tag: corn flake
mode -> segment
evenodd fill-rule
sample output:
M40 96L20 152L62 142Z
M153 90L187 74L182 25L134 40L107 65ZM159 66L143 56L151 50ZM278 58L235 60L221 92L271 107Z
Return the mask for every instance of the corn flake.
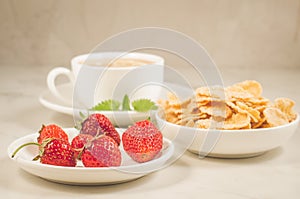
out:
M292 110L294 109L292 109L295 103L294 101L287 98L276 98L274 102L274 106L282 111L285 115L289 121L289 122L295 119L296 117L296 113Z
M288 119L285 115L281 110L277 108L269 107L264 110L263 113L266 118L267 123L272 127L287 124L289 123Z
M200 87L195 90L195 96L192 97L182 102L180 100L176 95L169 93L166 100L159 100L158 103L164 111L165 119L169 122L176 124L192 127L209 129L207 128L226 129L246 129L267 128L286 124L294 120L297 116L293 109L295 103L293 100L286 98L279 98L275 99L273 104L268 99L261 96L263 90L261 85L259 82L252 80L247 80L225 88L219 87Z

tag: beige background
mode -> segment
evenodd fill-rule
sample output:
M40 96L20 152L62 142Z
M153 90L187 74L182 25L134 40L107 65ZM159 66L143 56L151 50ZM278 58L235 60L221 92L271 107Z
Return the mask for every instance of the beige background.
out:
M300 0L202 0L176 1L172 0L156 1L135 0L125 1L119 0L105 1L87 0L89 1L71 0L60 1L54 0L28 0L24 1L18 0L0 0L0 64L29 65L66 65L73 56L90 51L99 43L111 35L133 28L149 26L156 26L170 28L189 35L204 46L221 69L232 67L259 68L263 67L278 68L291 68L300 67Z
M0 0L0 125L0 188L1 198L18 198L27 199L42 198L71 199L79 198L92 199L98 198L117 199L166 198L179 199L183 198L236 199L259 199L264 198L280 199L284 198L299 199L300 193L300 127L288 141L280 147L254 158L238 159L200 158L188 151L178 160L167 168L132 182L111 186L66 186L40 179L21 170L16 163L8 159L7 148L16 139L37 131L44 124L56 123L62 127L74 127L74 117L43 106L39 101L39 96L47 93L46 76L50 69L59 65L69 66L69 60L76 55L88 52L109 36L131 28L150 26L157 26L171 28L189 35L205 46L219 67L226 85L247 79L255 79L262 83L265 97L272 99L283 96L295 100L296 104L295 110L300 113L300 97L299 92L300 78L300 0L210 0L188 1L156 0L148 1L138 0L130 1L112 0L108 1L50 0ZM171 62L183 71L188 71L173 57L166 62ZM48 101L60 107L61 103L54 99Z

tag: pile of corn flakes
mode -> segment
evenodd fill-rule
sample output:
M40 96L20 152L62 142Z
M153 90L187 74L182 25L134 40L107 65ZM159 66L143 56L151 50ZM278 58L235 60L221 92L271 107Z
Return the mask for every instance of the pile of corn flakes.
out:
M181 102L177 96L171 93L168 94L168 100L159 100L159 104L164 112L164 116L167 121L175 124L192 127L201 128L212 128L212 124L219 124L214 126L214 128L226 130L239 129L250 129L274 127L286 124L294 120L297 116L293 109L294 101L287 98L277 98L271 103L269 99L262 97L262 87L259 82L252 80L247 80L225 88L221 87L201 87L196 89L193 97Z

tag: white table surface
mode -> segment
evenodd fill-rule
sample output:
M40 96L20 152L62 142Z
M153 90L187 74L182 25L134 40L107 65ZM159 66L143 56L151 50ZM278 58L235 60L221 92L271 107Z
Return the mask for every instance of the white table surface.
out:
M259 157L244 159L225 159L209 158L199 159L197 155L186 152L182 157L169 167L157 172L134 181L122 184L107 186L74 186L59 184L47 181L29 174L22 170L9 159L6 152L8 145L14 140L20 137L33 132L40 128L41 124L56 123L64 127L72 127L74 124L71 116L60 113L44 108L38 101L39 94L46 89L45 77L51 67L31 66L1 66L0 85L0 103L1 107L0 118L1 123L0 128L0 188L1 198L21 198L25 199L42 198L114 198L173 198L228 198L233 199L252 198L300 198L300 127L290 140L282 146ZM225 84L229 85L233 83L247 79L255 79L261 82L264 88L264 96L274 99L275 97L284 96L294 99L297 104L295 108L298 113L300 109L300 69L262 69L257 70L253 69L244 70L233 68L221 71Z

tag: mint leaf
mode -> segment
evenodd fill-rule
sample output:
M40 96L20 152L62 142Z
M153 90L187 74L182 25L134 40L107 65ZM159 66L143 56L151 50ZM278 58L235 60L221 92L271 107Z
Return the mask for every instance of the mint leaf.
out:
M104 101L103 101L99 103L93 107L91 109L95 111L99 111L108 110L110 111L119 110L120 104L120 102L115 100L106 100Z
M122 105L122 109L123 111L127 111L131 110L130 105L130 101L128 95L126 94L123 98Z
M155 103L148 99L139 99L134 101L133 100L132 105L135 111L140 112L146 112L150 110L154 110L157 109L157 105L156 107Z

